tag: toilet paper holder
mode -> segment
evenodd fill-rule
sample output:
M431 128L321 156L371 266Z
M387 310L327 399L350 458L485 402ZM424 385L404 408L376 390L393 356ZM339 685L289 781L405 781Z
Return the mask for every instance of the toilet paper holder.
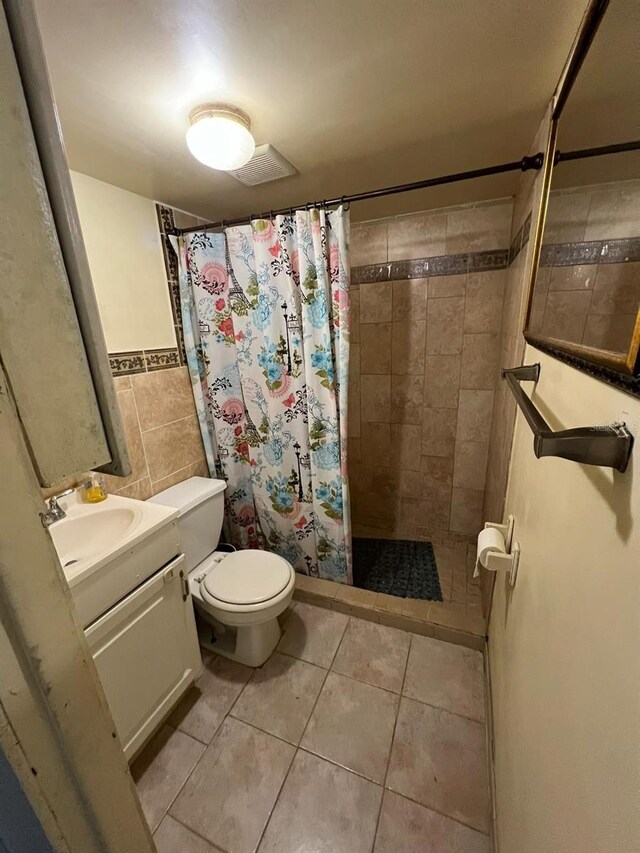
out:
M484 527L498 530L504 537L506 549L506 553L493 552L489 552L486 557L486 564L485 568L492 571L499 571L508 572L510 585L514 587L517 577L520 554L520 548L519 543L513 541L514 524L515 522L514 517L511 513L507 518L507 523L503 524L491 522L486 522Z

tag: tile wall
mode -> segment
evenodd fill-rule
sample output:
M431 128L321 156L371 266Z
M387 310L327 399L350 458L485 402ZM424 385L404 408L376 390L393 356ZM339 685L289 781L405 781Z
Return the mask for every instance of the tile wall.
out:
M191 476L208 476L207 468L187 367L174 368L114 378L133 473L125 478L104 475L108 492L143 500Z
M512 201L504 200L352 225L351 242L352 292L353 299L349 402L349 465L354 535L381 535L399 538L463 538L476 536L481 524L493 401L498 373L499 339L509 253Z
M619 352L626 352L630 343L640 302L640 180L636 180L551 192L540 268L537 274L529 328L532 332L553 338Z

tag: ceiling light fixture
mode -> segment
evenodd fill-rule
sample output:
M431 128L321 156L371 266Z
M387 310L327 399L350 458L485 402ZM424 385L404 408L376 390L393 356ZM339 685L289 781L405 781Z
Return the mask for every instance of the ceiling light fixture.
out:
M208 104L194 108L189 116L190 125L186 135L187 146L194 157L204 164L214 169L226 171L237 169L246 164L254 154L255 142L250 130L250 120L241 110L222 104Z

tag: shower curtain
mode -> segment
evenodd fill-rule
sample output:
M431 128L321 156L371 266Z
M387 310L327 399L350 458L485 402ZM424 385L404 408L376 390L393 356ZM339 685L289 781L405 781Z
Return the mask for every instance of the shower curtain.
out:
M314 208L271 219L257 219L244 226L227 228L224 234L196 232L174 241L179 260L181 302L187 359L210 473L227 480L225 536L239 548L265 548L286 558L300 573L352 584L350 518L346 466L349 341L349 213L343 206L332 212Z

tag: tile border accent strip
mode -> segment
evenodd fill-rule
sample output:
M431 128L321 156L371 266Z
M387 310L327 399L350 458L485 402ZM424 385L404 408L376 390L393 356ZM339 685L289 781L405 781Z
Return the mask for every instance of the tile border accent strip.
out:
M550 244L542 245L540 264L543 267L557 267L579 265L608 264L640 261L640 237L603 240Z
M352 267L351 272L351 284L358 284L451 275L505 269L508 265L509 253L507 249L495 249L486 251L437 256Z
M462 274L470 272L482 272L505 269L510 266L529 241L533 213L530 210L508 249L497 249L397 261L353 267L351 271L351 283L356 285L366 283L391 281Z
M509 248L508 265L510 266L517 257L521 250L526 247L529 241L530 235L532 216L532 211L530 211L524 221L513 240Z
M172 208L156 203L156 210L157 216L170 301L180 363L182 365L186 365L186 354L184 346L184 340L180 301L177 259L170 243L167 231L175 228L174 212Z
M145 350L109 353L110 368L113 376L131 375L165 369L175 368L181 366L178 348L165 348L163 349Z
M507 251L502 249L430 257L359 266L351 268L351 281L352 285L451 275L504 269L510 266L529 242L532 216L530 211ZM640 261L640 237L542 245L540 267L592 264L608 264Z

